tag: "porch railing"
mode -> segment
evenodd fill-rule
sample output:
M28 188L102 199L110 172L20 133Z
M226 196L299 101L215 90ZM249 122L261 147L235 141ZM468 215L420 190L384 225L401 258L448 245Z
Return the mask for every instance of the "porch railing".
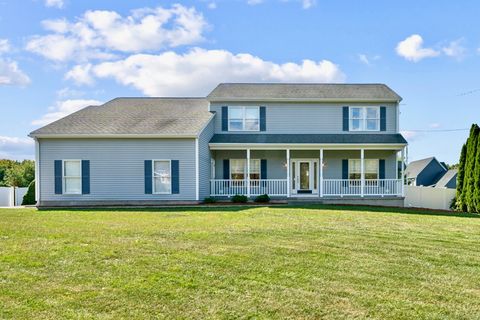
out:
M362 186L361 179L324 179L323 184L323 196L362 196ZM363 195L368 196L374 195L377 196L400 196L402 193L402 179L365 179L364 184Z
M247 180L211 179L210 184L211 196L226 196L243 195L247 195L249 190L251 196L256 196L264 194L268 194L270 196L287 196L287 179L272 179L250 180L250 191L247 187L248 183Z

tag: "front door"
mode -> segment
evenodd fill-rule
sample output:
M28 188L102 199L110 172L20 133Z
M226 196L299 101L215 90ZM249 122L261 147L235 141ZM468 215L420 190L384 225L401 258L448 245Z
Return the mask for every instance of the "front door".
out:
M304 160L292 160L291 171L292 190L292 194L313 194L317 193L317 175L318 161L313 159L308 159Z

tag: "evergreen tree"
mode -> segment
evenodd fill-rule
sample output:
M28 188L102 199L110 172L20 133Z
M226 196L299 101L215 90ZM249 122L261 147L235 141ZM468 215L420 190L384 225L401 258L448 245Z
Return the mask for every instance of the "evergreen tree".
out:
M475 162L473 174L474 185L473 188L473 212L475 212L480 213L480 127L477 126L478 130L478 132L476 136L476 147Z
M465 166L467 149L467 145L463 144L459 161L458 168L456 190L456 209L459 210L463 210L465 209L463 205L462 196L464 179L465 171Z
M475 168L475 164L477 149L478 136L480 131L479 125L473 124L470 132L470 136L467 141L467 152L465 170L463 192L464 197L462 199L466 206L466 211L471 212L475 212L475 196L474 192L475 186L475 179L474 174Z

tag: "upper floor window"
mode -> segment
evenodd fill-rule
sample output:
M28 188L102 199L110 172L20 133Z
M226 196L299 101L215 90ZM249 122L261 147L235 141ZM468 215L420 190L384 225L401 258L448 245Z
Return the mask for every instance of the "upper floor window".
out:
M81 184L82 182L81 161L79 160L63 160L63 174L64 194L82 194L82 188Z
M153 192L156 194L170 194L172 189L171 186L171 160L153 160L153 188L154 186Z
M228 131L260 131L260 122L259 107L229 107L228 114Z
M350 107L350 115L349 119L350 123L350 131L380 131L380 107Z

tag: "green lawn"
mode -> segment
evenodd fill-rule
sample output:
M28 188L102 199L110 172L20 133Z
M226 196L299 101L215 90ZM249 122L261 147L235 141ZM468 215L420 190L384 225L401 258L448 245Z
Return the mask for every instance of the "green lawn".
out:
M97 318L101 319L190 318L327 319L362 318L385 319L480 319L480 219L476 216L350 207L239 207L241 208L189 209L37 211L33 209L0 209L0 318L32 319Z

